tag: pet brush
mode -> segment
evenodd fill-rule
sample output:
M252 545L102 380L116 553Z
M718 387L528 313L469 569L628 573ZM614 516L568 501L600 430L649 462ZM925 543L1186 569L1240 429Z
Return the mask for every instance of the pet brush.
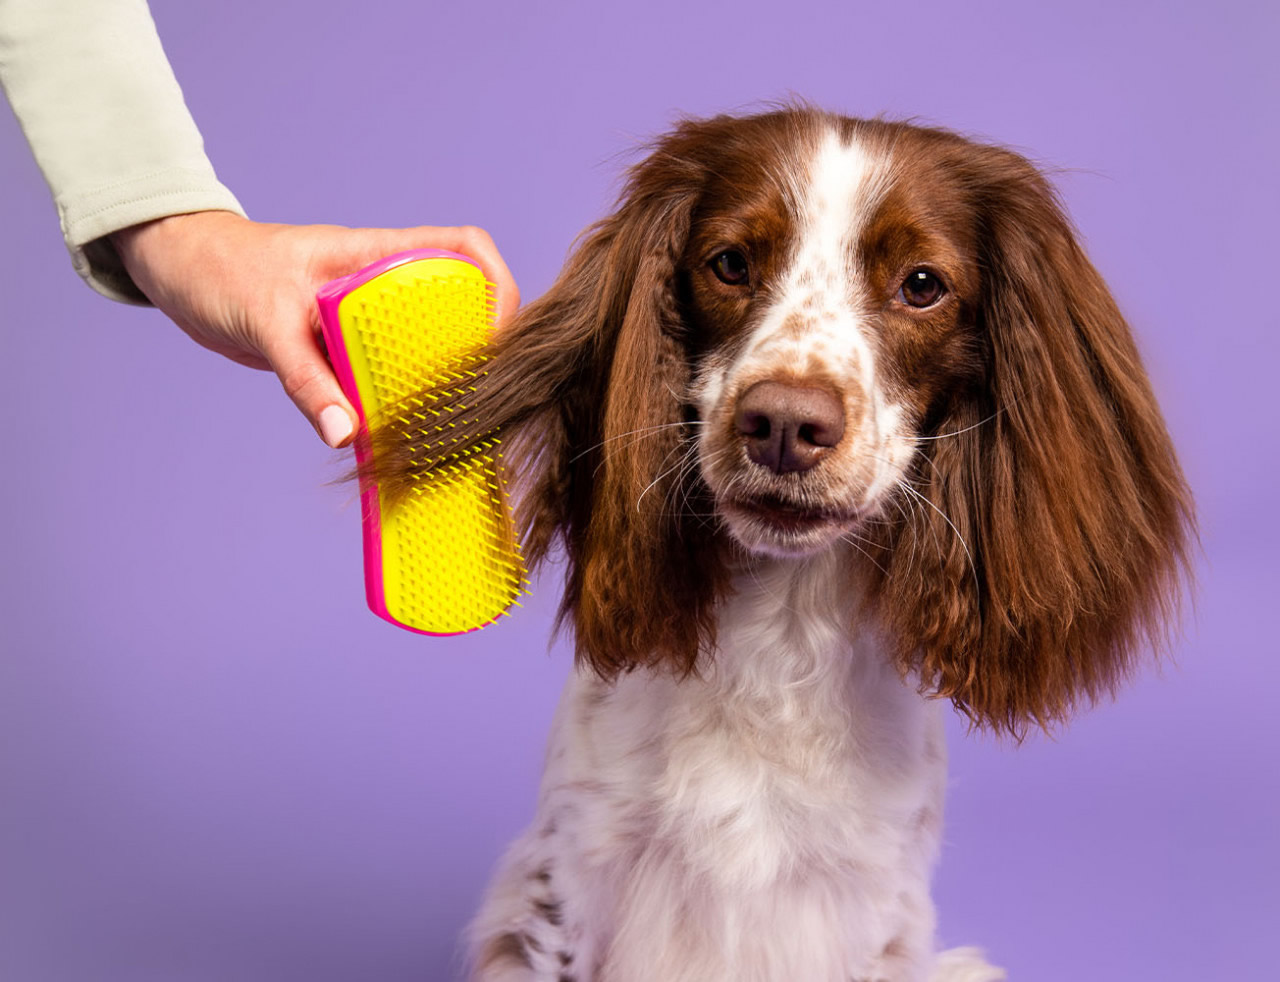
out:
M497 439L488 439L478 446L456 446L451 432L464 419L484 364L482 350L492 331L493 287L469 258L441 250L417 250L392 255L352 275L328 283L317 295L323 334L336 375L361 419L356 451L360 475L366 593L370 610L394 624L423 634L452 635L482 628L506 612L528 585L499 473ZM374 481L376 448L368 437L371 429L383 426L406 436L414 458L430 459L433 465L416 473L408 492L386 495Z

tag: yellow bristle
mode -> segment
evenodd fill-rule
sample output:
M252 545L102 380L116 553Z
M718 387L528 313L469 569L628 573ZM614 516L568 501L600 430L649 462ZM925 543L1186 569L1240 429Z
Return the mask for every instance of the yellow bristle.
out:
M394 503L380 494L383 587L388 613L408 627L441 635L471 630L496 620L528 587L527 577L496 466L497 441L485 440L476 448L457 446L459 398L471 398L485 359L478 354L490 335L493 306L492 289L474 265L441 257L416 261L392 268L350 292L338 308L343 334L366 414L376 426L380 420L399 419L415 456L430 449L440 453L456 446L443 463L425 476L415 474L412 492ZM420 398L423 388L435 388L434 398Z

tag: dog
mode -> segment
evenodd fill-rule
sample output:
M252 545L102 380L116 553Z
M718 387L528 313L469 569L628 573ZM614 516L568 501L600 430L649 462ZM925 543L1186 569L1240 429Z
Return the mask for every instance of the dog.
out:
M758 115L684 121L632 169L615 212L585 232L551 291L522 311L494 344L464 440L478 444L501 427L525 552L534 566L562 552L566 569L561 619L572 629L578 662L557 710L535 820L504 858L473 926L473 978L479 982L974 982L1005 977L975 948L936 953L929 879L938 853L946 778L943 713L948 701L978 726L1020 737L1112 692L1175 619L1194 531L1192 502L1129 329L1042 173L1018 154L937 129L791 107ZM414 470L439 464L401 451L379 480L408 485ZM407 434L384 433L388 460Z

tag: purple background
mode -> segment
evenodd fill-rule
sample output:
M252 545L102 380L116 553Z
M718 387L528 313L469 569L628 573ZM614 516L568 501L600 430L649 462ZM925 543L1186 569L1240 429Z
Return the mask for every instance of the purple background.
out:
M155 0L156 19L219 173L257 219L372 225L477 223L492 231L529 300L548 287L577 231L607 210L626 151L684 114L746 108L793 94L846 113L915 116L1022 148L1050 166L1093 255L1134 324L1200 506L1203 546L1198 602L1171 659L1061 734L1012 748L952 726L953 784L938 895L942 941L980 944L1018 980L1274 979L1279 786L1276 437L1277 4L1273 3L876 3L561 4L363 3L364 21L337 2ZM568 658L563 644L546 650L557 582L549 576L524 611L475 637L433 641L391 629L365 610L356 512L349 491L325 484L342 470L268 377L199 350L157 313L107 303L80 285L67 262L45 188L7 111L0 112L0 418L8 435L0 539L0 978L31 982L447 980L457 974L456 941L502 848L530 816L545 732Z

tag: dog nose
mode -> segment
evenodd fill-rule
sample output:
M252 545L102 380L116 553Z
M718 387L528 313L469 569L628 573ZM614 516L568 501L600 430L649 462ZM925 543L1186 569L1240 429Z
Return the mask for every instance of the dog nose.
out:
M801 472L811 469L843 436L845 424L843 403L829 390L774 381L762 381L751 386L740 397L734 419L736 430L743 440L749 457L753 462L778 474Z

